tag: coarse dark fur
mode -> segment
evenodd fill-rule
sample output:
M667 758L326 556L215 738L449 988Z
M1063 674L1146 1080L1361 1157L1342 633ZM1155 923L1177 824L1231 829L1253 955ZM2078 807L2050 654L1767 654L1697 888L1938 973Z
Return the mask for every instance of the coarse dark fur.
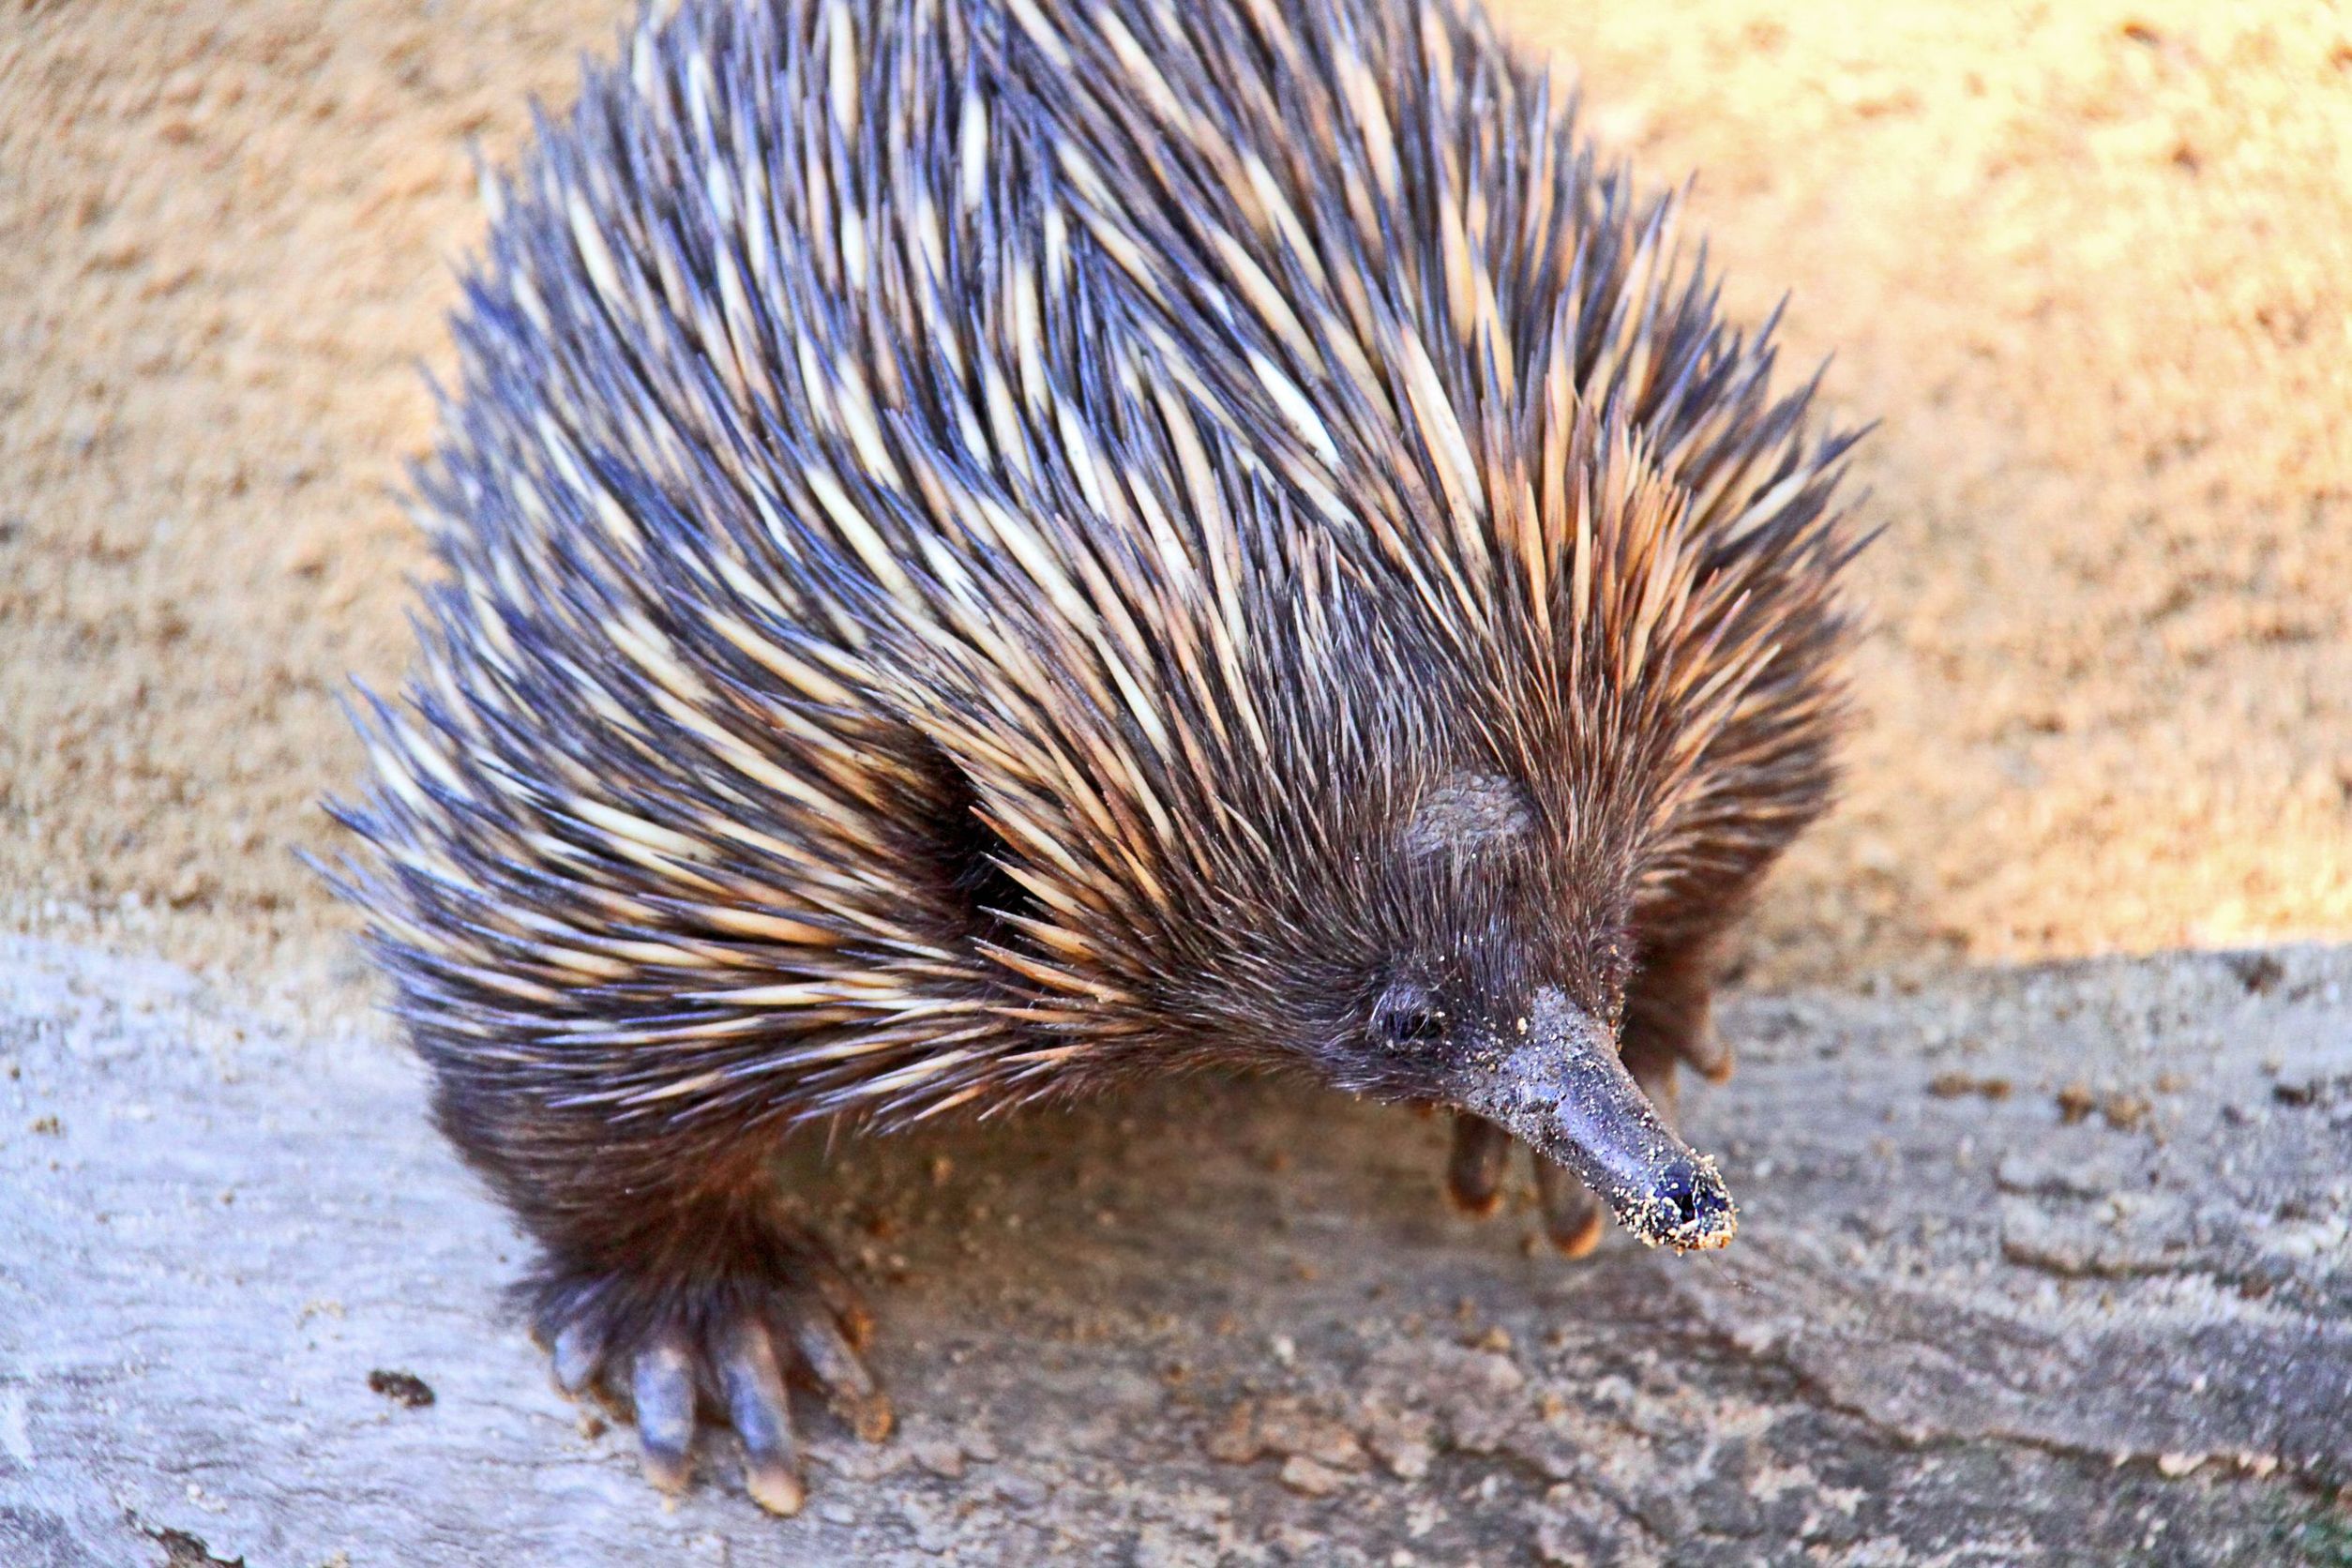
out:
M1856 545L1831 505L1848 436L1807 432L1808 388L1775 393L1769 340L1724 326L1706 271L1675 242L1675 200L1641 200L1575 141L1564 96L1451 0L693 0L639 29L494 196L490 243L457 321L462 377L418 488L441 565L408 704L369 703L373 789L343 815L369 850L344 878L434 1079L440 1123L545 1248L531 1304L568 1378L621 1369L669 1345L743 1424L760 1364L713 1349L756 1321L818 1362L844 1352L805 1306L814 1290L852 1317L815 1245L773 1214L766 1166L786 1128L825 1117L882 1127L1210 1063L1289 1067L1383 1098L1452 1100L1470 1033L1498 1033L1543 989L1616 1037L1652 1098L1668 1092L1675 1058L1726 1067L1706 1022L1707 954L1771 860L1827 803L1846 624L1835 583Z

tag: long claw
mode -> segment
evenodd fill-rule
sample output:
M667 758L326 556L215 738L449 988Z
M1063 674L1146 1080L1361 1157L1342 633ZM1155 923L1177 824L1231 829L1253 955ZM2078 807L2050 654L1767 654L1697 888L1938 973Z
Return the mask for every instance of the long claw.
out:
M1585 1258L1596 1248L1602 1237L1604 1217L1602 1200L1571 1170L1537 1152L1533 1159L1534 1175L1547 1239L1558 1251L1570 1259Z
M1513 1139L1504 1129L1479 1116L1464 1113L1455 1117L1454 1146L1448 1168L1448 1192L1454 1202L1466 1213L1482 1218L1492 1214L1500 1203L1502 1175Z
M604 1357L604 1348L601 1337L592 1324L576 1320L558 1334L552 1349L551 1367L557 1385L565 1395L578 1396L587 1391L601 1366Z
M684 1337L673 1333L647 1345L635 1359L632 1388L643 1474L656 1487L671 1494L683 1491L690 1481L695 1414L694 1362Z
M852 1350L863 1350L870 1341L873 1322L861 1292L846 1273L819 1248L813 1248L801 1262L801 1272L807 1286L816 1291L839 1325Z
M1681 1058L1698 1074L1711 1082L1719 1084L1728 1080L1734 1069L1734 1050L1716 1027L1711 1015L1701 1018L1681 1037L1678 1047Z
M746 1488L756 1502L772 1513L787 1516L799 1513L807 1495L794 1442L787 1392L776 1349L767 1329L755 1322L746 1322L729 1334L718 1349L716 1371L731 1422L745 1448Z
M889 1435L895 1417L887 1396L882 1394L829 1310L819 1302L804 1297L792 1302L785 1313L786 1325L807 1369L832 1407L867 1441L880 1441Z

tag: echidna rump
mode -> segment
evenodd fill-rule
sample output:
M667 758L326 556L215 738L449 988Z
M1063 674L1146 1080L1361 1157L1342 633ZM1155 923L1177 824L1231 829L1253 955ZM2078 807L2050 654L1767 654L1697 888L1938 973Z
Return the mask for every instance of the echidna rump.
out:
M1454 1195L1490 1205L1513 1138L1531 1144L1551 1237L1573 1255L1596 1241L1603 1199L1645 1242L1721 1246L1735 1216L1717 1172L1669 1131L1675 1063L1728 1070L1709 1018L1709 953L1772 859L1826 804L1847 627L1836 582L1856 544L1830 504L1849 436L1807 430L1809 388L1774 392L1768 337L1724 326L1703 263L1676 243L1674 200L1639 201L1575 140L1567 98L1451 0L687 0L637 30L494 195L490 238L457 324L462 379L418 490L441 563L410 701L363 716L374 784L343 816L369 847L342 879L435 1083L439 1122L544 1249L528 1301L564 1384L627 1395L653 1480L684 1484L700 1399L741 1432L754 1497L789 1513L803 1497L781 1379L797 1363L870 1436L891 1416L858 1358L859 1308L819 1243L777 1214L769 1160L786 1130L822 1118L881 1128L1208 1063L1303 1069L1343 1090L1457 1108Z

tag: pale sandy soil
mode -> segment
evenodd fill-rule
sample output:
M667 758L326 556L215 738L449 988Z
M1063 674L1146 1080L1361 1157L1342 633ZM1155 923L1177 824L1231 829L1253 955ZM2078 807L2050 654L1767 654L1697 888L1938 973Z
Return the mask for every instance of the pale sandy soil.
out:
M1508 25L1581 70L1595 130L1660 183L1699 171L1696 204L1742 315L1792 289L1791 362L1837 352L1827 392L1844 413L1885 420L1860 464L1869 519L1889 530L1862 575L1879 625L1858 671L1864 707L1847 806L1778 878L1757 925L1749 977L1775 984L2101 951L2352 934L2352 19L2319 8L2164 4L1518 4ZM430 430L418 363L443 364L452 262L479 234L466 141L511 150L531 92L565 97L578 50L605 48L622 7L604 0L75 3L0 14L0 924L280 978L337 968L341 920L291 854L331 839L315 800L351 776L356 751L335 707L345 675L397 679L417 546L392 493Z

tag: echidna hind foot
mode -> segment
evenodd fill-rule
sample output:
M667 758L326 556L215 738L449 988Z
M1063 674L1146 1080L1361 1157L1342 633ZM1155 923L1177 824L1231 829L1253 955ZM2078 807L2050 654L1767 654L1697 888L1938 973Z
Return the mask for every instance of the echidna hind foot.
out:
M763 1508L784 1516L799 1512L807 1494L788 1392L790 1382L811 1384L861 1438L879 1442L892 1430L894 1410L860 1359L872 1324L859 1293L816 1237L772 1216L742 1245L702 1254L696 1267L663 1277L658 1272L545 1269L529 1288L535 1337L551 1352L553 1378L565 1395L591 1398L638 1428L641 1466L648 1480L666 1493L682 1492L692 1481L699 1419L706 1414L733 1430L742 1443L745 1490Z

